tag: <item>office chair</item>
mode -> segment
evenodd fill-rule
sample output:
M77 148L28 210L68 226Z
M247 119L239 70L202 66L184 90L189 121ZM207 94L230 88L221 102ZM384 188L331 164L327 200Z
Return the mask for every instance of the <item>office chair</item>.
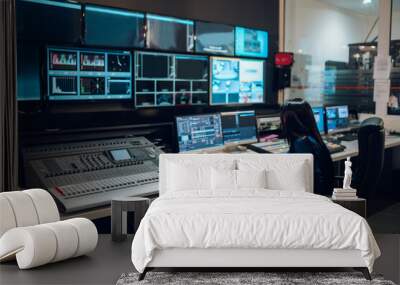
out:
M377 117L373 117L365 120L361 123L358 133L358 146L359 150L358 161L358 166L355 170L353 177L352 187L358 190L358 196L365 198L369 198L373 197L377 189L379 180L383 171L385 138L385 132L383 120Z

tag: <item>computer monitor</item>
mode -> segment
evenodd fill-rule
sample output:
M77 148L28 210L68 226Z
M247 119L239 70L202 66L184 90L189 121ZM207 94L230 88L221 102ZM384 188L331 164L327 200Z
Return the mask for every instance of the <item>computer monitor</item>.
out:
M328 133L334 132L338 130L344 129L349 127L349 113L347 104L342 106L334 106L326 107L326 111L327 129Z
M247 59L220 57L211 57L211 78L210 82L211 86L210 99L210 105L217 105L240 104L263 103L264 101L264 66L265 62L263 60Z
M84 40L87 45L109 46L122 47L133 47L144 48L144 35L145 31L144 26L144 13L134 12L130 11L87 4L85 7L85 15L84 19L85 23L85 27Z
M208 102L208 86L209 62L207 56L180 54L145 52L138 51L135 54L136 65L135 76L135 87L136 91L135 95L136 107L140 108L147 107L160 107L190 105L206 105Z
M268 57L268 32L266 31L252 29L241 27L235 27L235 56L261 57L265 58Z
M146 48L155 49L175 51L180 51L191 52L194 48L194 22L190 20L168 17L152 14L146 14L146 21L147 30L146 37Z
M41 89L41 73L43 46L50 44L65 44L70 45L75 44L79 44L81 35L81 9L82 5L78 3L54 1L34 0L20 0L15 1L16 11L16 28L18 44L17 47L17 55L18 59L17 64L17 97L18 101L40 102L42 93Z
M223 138L221 126L221 118L220 114L207 114L203 115L196 115L176 117L177 136L178 140L179 152L199 152L205 149L209 151L213 149L218 149L223 147Z
M196 52L205 53L217 54L230 55L234 55L234 27L228 25L220 24L198 21L196 21L196 41L195 48Z
M51 101L64 100L68 101L85 100L107 100L114 99L118 100L125 99L131 99L131 53L128 51L115 51L84 49L68 49L53 47L47 48L47 100Z
M81 32L81 3L40 0L20 0L16 1L17 37L19 41L29 41L45 43L65 43L69 44L74 43L79 43Z
M316 123L318 130L320 133L324 133L325 132L324 115L324 107L320 106L321 107L312 107L312 109Z
M233 112L225 112L221 113L221 118L223 138L225 145L238 144L247 144L257 142L257 137L256 120L255 111L237 111Z

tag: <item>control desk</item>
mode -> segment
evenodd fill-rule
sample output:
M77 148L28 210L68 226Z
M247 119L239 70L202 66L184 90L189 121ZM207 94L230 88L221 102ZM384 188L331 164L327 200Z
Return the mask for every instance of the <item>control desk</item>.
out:
M158 190L158 158L161 151L144 137L100 140L36 146L23 149L23 162L25 182L27 187L40 187L48 190L55 198L62 212L72 212L89 208L107 205L116 197L157 194Z

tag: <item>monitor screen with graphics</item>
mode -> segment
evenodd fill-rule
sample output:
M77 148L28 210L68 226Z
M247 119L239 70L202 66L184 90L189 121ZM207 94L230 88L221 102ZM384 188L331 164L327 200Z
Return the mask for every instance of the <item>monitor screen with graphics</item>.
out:
M257 134L256 121L255 110L245 111L225 112L221 113L222 131L225 145L234 144L241 144L257 142Z
M260 57L264 58L268 57L268 32L266 31L252 29L241 27L235 27L235 56Z
M313 107L312 109L316 123L318 130L320 133L324 133L325 132L324 115L324 107L320 106L318 107Z
M135 76L135 97L136 107L140 108L151 107L167 107L189 105L206 105L208 102L208 95L209 61L207 56L197 55L147 52L137 51L135 54L136 65Z
M195 50L196 52L205 53L227 55L234 55L234 27L232 26L221 24L212 23L197 21L196 24L196 41Z
M246 104L263 103L264 101L264 66L265 62L262 60L248 59L217 57L211 57L211 80L210 105Z
M200 151L206 149L211 150L209 149L222 148L223 146L223 138L221 126L221 115L216 113L214 114L197 115L176 117L177 138L178 142L179 152L191 152Z
M47 48L47 100L51 101L104 100L113 100L132 99L131 84L131 53L126 51L87 49L69 49L53 47Z
M86 45L125 47L135 47L144 48L144 13L141 13L118 9L99 6L87 4L85 7L85 32L84 40Z
M349 112L347 104L342 106L334 106L326 107L326 111L327 129L328 132L333 132L337 130L348 128L349 124Z
M152 49L191 52L194 48L194 22L190 20L174 18L175 17L169 17L152 14L146 14L146 21L147 30L146 39L146 47Z

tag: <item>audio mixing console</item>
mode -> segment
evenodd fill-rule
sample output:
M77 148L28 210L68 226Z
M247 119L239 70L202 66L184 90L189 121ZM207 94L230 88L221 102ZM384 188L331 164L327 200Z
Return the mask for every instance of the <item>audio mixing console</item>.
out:
M47 189L56 199L62 211L71 212L106 205L115 197L157 194L158 190L158 155L163 152L143 137L127 138L78 142L27 147L23 150L24 170L26 186L31 188L36 187Z

